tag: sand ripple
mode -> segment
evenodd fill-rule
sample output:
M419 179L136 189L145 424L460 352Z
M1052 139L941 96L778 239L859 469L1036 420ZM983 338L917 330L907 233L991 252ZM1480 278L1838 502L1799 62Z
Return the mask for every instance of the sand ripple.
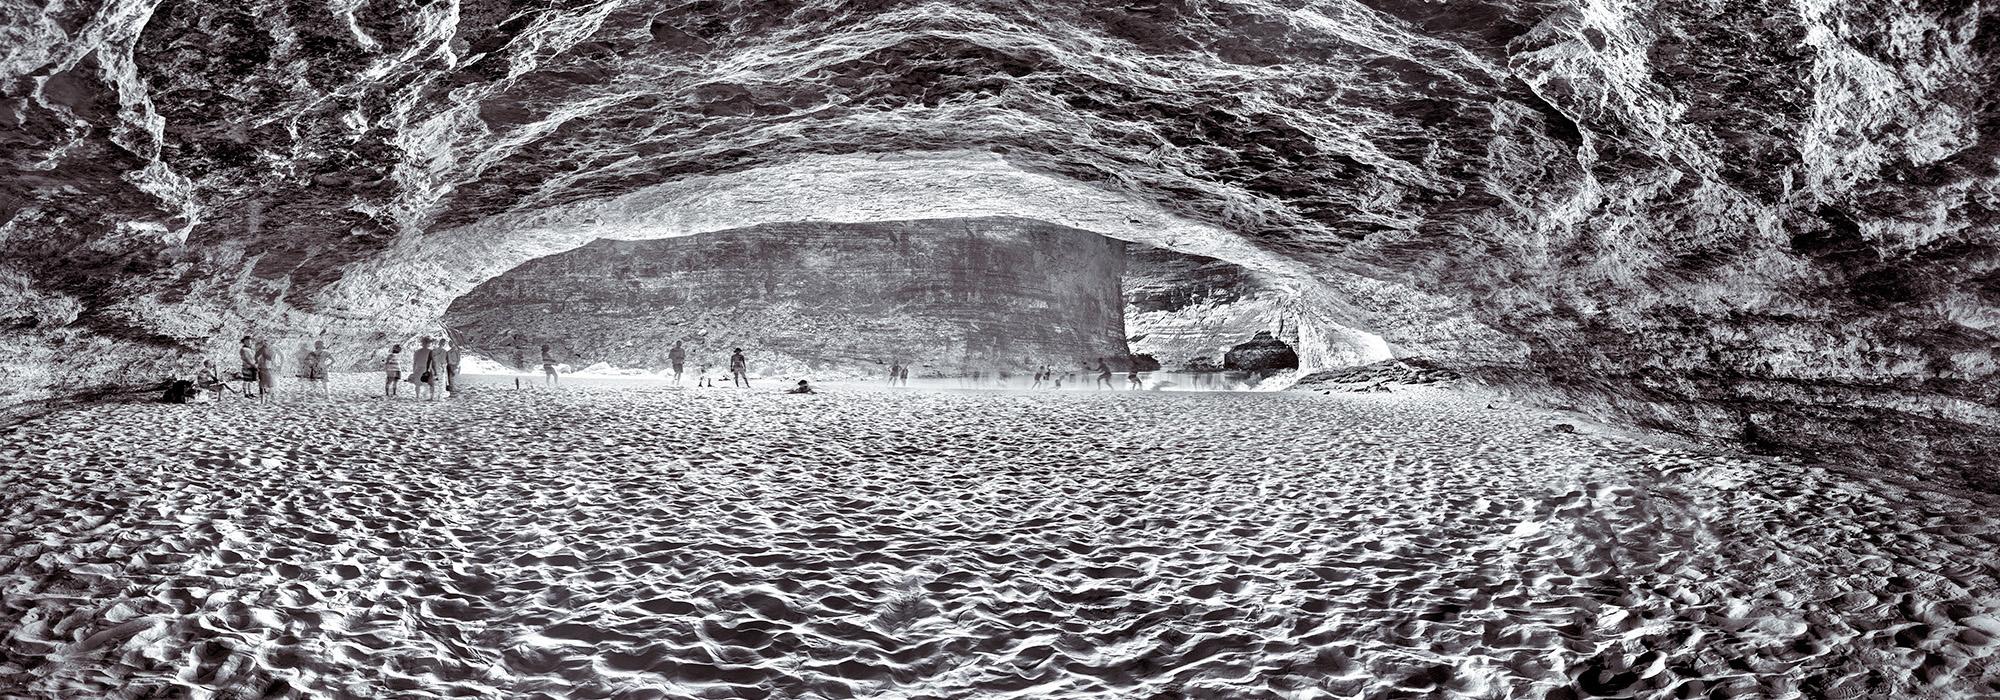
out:
M1690 453L1610 437L1550 432L1548 417L1433 392L1346 396L1286 395L837 393L819 396L596 388L541 392L487 391L442 404L351 399L263 407L105 406L62 412L0 434L0 695L12 697L992 698L1991 697L2000 693L1999 509L1991 498L1926 491L1782 462Z

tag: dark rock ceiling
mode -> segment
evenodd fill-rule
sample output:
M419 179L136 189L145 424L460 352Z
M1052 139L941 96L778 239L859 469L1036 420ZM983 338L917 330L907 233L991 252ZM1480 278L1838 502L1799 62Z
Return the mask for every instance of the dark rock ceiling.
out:
M0 2L0 325L9 358L0 388L27 400L142 376L241 332L326 335L355 348L422 326L456 295L523 260L602 238L660 237L806 218L848 221L1019 215L1239 262L1292 286L1332 323L1378 332L1402 355L1421 355L1523 396L1656 426L1859 464L1919 463L1914 474L1988 486L1999 421L1995 347L2000 318L2000 109L2000 9L1983 2L1125 2L274 2Z

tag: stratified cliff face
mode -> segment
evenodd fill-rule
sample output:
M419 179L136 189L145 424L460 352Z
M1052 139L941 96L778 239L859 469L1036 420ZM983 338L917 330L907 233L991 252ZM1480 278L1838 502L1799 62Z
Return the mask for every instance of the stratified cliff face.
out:
M470 351L508 363L518 353L534 361L544 343L573 366L603 362L622 368L666 369L672 343L683 341L690 370L725 367L731 348L742 347L758 373L878 376L894 362L939 373L1076 365L1088 359L1126 354L1119 285L1124 245L1093 233L1022 220L958 219L877 224L778 224L683 238L635 242L601 241L525 264L484 283L452 304L444 320Z
M1310 324L1311 314L1300 313L1304 303L1297 295L1236 264L1145 245L1129 244L1123 286L1126 303L1125 323L1132 352L1153 356L1167 369L1221 367L1227 350L1262 333L1275 333L1292 347L1304 350L1303 363L1309 367L1335 367L1365 364L1389 358L1389 347L1377 336L1333 323Z
M225 352L239 332L328 341L348 355L433 327L452 299L522 262L599 240L659 238L789 221L864 221L1005 216L1034 219L1241 264L1298 300L1302 324L1345 326L1524 398L1631 421L1954 483L1988 484L2000 446L2000 108L2000 14L1987 2L1412 0L1078 2L750 2L200 2L0 0L0 351L6 400L69 395L81 388L151 377L194 352Z

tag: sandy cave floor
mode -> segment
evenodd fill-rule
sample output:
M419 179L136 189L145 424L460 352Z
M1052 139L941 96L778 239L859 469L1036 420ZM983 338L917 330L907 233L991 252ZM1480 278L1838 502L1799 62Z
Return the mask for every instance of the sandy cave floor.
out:
M1549 415L1431 389L1376 395L837 391L819 396L653 388L478 389L451 401L386 403L360 398L365 377L343 377L341 396L264 406L107 405L63 411L0 433L0 697L1003 698L2000 697L2000 509L1992 498L1927 491L1779 461L1689 452L1610 436L1553 432Z

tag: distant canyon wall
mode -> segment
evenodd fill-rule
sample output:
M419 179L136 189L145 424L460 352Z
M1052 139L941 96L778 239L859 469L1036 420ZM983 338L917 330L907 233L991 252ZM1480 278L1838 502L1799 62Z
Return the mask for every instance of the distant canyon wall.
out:
M870 375L897 361L936 373L1072 365L1126 352L1119 281L1123 266L1123 243L1089 232L1023 220L975 219L862 224L794 223L651 241L598 241L568 252L528 262L483 284L451 305L444 320L469 350L505 363L535 362L544 343L564 362L579 367L602 362L622 368L665 368L674 341L686 344L689 370L724 367L731 348L744 347L754 371L766 374Z
M1244 267L1216 259L1134 243L1128 245L1124 280L1125 322L1131 352L1153 356L1165 369L1179 369L1206 364L1220 366L1229 348L1252 339L1260 332L1270 332L1300 353L1302 365L1309 368L1361 365L1389 358L1389 346L1378 336L1319 319L1306 299Z

